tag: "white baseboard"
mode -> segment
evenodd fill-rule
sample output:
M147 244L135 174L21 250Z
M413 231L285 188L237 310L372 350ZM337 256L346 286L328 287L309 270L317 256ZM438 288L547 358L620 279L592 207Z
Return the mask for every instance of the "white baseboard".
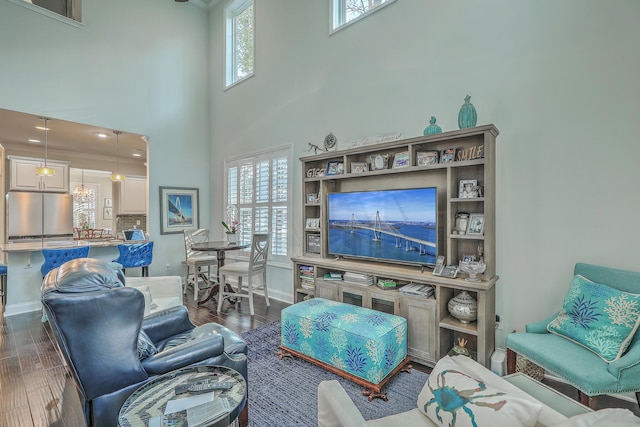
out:
M17 304L10 304L5 306L4 311L4 317L7 317L20 314L37 311L42 311L42 304L38 301L29 302Z

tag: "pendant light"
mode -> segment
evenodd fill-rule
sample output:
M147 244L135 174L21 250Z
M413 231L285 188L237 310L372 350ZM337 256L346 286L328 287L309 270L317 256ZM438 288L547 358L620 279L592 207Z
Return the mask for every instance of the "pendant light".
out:
M55 176L55 169L47 167L48 147L48 123L52 119L45 117L40 117L40 120L44 120L45 140L45 149L44 166L36 167L35 173L40 176Z
M120 131L114 130L113 132L116 136L116 169L114 173L112 174L111 179L112 181L117 182L125 181L126 177L123 175L119 174L119 160L118 155L119 135L123 133Z
M75 187L72 193L74 200L79 203L83 203L92 202L95 198L95 192L93 188L88 187L84 185L84 169L82 169L82 182L80 186Z

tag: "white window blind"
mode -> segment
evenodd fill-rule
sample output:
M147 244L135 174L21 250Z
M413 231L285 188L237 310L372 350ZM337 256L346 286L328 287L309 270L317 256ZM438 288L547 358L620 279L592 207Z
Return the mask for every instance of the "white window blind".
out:
M238 212L239 232L239 240L243 243L250 243L253 233L271 233L270 259L278 261L288 261L288 233L290 205L289 186L290 188L288 169L290 154L290 148L282 148L273 151L262 153L239 159L225 161L226 179L226 197L225 206L236 205Z

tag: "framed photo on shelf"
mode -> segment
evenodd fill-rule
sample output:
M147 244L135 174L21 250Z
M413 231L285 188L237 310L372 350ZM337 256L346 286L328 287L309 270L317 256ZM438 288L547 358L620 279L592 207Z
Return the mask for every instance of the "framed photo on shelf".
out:
M160 187L160 217L161 234L173 234L182 233L185 229L199 228L199 188L169 187Z
M327 163L326 171L325 175L327 176L343 174L344 172L344 163L336 161L331 161Z
M307 234L307 252L309 253L320 254L321 250L320 249L320 235L318 234Z
M471 213L469 219L467 233L467 235L471 235L482 236L484 232L484 213Z
M459 193L458 198L478 198L478 193L477 180L467 179L469 180L459 180Z
M388 164L389 156L388 154L371 154L370 157L371 170L373 171L378 170L384 170L388 168Z
M307 218L306 221L305 228L310 229L319 229L320 227L320 219L318 218Z
M445 163L452 162L455 160L455 156L456 150L455 148L449 148L442 150L442 151L440 159L440 163Z
M359 173L368 172L369 168L369 166L367 162L352 162L351 165L351 173Z
M318 193L308 193L307 196L307 203L310 204L315 204L319 203L319 197Z
M409 152L407 151L405 152L400 152L395 154L394 157L394 162L392 168L396 169L397 168L402 168L410 166L409 161Z
M103 209L103 219L105 220L109 220L113 219L112 216L112 207L106 207L106 205Z
M439 161L439 151L429 150L431 151L420 151L416 153L417 159L416 161L418 166L437 164Z

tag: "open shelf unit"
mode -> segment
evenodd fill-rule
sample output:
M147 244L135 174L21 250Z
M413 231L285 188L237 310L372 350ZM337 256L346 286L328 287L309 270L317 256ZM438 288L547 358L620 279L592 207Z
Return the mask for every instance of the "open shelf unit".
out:
M302 232L304 238L302 256L293 258L296 277L294 281L294 302L314 296L347 302L404 316L408 321L409 355L418 362L432 364L450 351L459 338L467 339L469 348L480 363L489 366L495 338L495 284L498 279L496 275L495 244L495 145L498 131L492 124L463 130L323 153L302 158L303 217ZM466 281L462 273L455 279L434 276L428 268L407 264L397 264L361 259L337 259L329 253L327 195L333 192L343 192L413 188L435 187L437 191L437 253L446 257L446 263L456 265L466 255L482 255L487 267L479 282ZM428 284L435 287L435 299L402 295L396 290L383 290L373 286L353 285L343 281L324 281L324 274L332 271L371 274L375 279L386 278L396 280L399 285L410 283ZM447 302L462 290L467 290L478 302L478 320L469 324L460 322L448 313ZM484 216L484 234L458 234L455 228L456 215L461 211ZM456 160L444 163L422 164L423 152L442 152L450 147L456 150ZM482 196L473 198L461 198L459 192L460 180L475 180L483 190ZM351 163L366 163L370 166L382 157L387 159L387 168L354 173ZM313 280L307 280L307 288L301 286L300 265L313 269ZM396 156L404 161L405 167L392 168ZM343 173L329 174L337 170Z

